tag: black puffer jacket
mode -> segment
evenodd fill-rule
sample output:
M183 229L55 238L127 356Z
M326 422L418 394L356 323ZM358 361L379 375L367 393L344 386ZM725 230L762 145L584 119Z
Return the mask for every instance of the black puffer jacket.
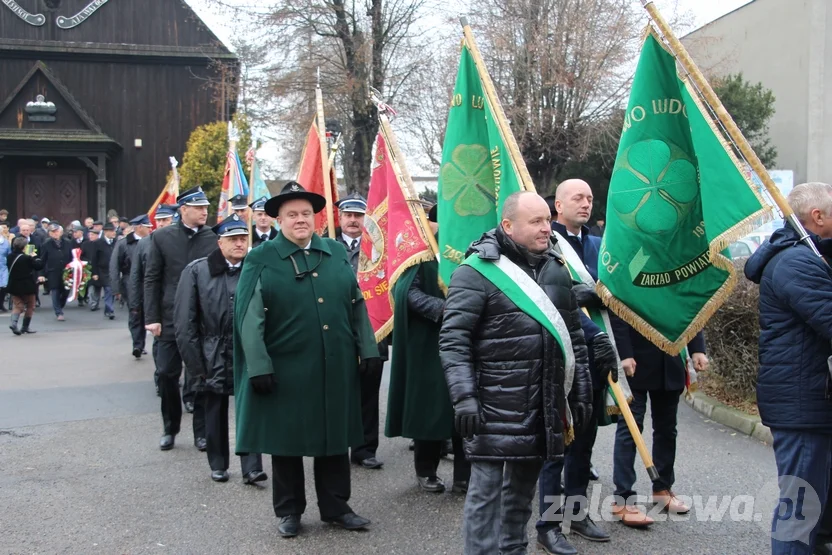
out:
M187 265L197 259L205 257L217 248L217 236L212 232L210 227L203 226L196 232L188 229L181 221L152 233L144 276L144 318L146 324L162 323L161 340L174 341L175 337L173 324L175 296L181 273Z
M564 454L564 362L560 348L554 338L535 320L523 312L493 284L471 267L462 265L453 273L440 336L440 354L452 402L456 403L468 397L478 397L481 418L480 433L465 441L465 452L470 460L508 460L553 459ZM550 249L534 267L502 230L498 227L473 244L467 254L475 253L483 260L497 260L502 253L527 272L542 288L558 310L569 330L576 361L575 375L569 398L570 403L592 403L592 390L587 353L578 306L571 289L572 281L561 257Z
M174 313L174 326L177 345L188 373L193 378L196 391L208 391L220 394L233 394L233 329L234 299L241 268L231 271L219 248L207 256L188 265L182 273L177 289Z

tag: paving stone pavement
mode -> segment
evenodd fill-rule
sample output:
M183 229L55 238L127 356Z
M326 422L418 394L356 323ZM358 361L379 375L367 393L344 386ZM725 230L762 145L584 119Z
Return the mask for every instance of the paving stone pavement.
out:
M112 322L84 309L68 308L66 322L57 322L46 305L37 311L33 324L39 334L15 338L6 327L6 314L0 318L0 554L129 554L152 553L193 554L304 554L343 553L424 554L461 553L462 496L451 494L425 494L417 489L407 440L382 438L378 456L386 462L383 470L373 471L353 467L351 504L356 512L373 520L370 532L345 532L318 521L310 459L306 461L308 509L304 516L302 536L287 541L278 537L271 505L271 483L262 488L242 485L238 460L233 461L229 483L213 484L205 455L194 449L187 414L174 451L158 451L161 421L152 383L151 359L132 360L124 310ZM753 495L777 478L771 448L713 422L681 404L675 489L680 494L713 496L727 508L721 521L699 521L704 510L679 521L658 523L646 531L627 529L615 521L600 524L612 533L612 542L598 545L573 537L580 554L629 553L751 554L769 552L766 529L772 505L754 508L762 522L731 520L725 496ZM612 494L612 427L601 429L593 460L602 477L597 486L600 499ZM451 481L452 462L442 461L439 476ZM649 481L640 467L638 491L649 493ZM540 552L533 543L537 504L530 525L530 553ZM381 405L386 401L386 372ZM748 507L734 503L744 516ZM270 475L268 458L263 460Z

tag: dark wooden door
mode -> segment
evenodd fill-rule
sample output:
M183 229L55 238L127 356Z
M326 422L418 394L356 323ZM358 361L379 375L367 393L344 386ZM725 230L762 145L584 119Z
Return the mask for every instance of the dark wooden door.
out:
M82 171L74 171L24 170L19 173L18 182L18 198L21 204L22 215L29 217L35 214L42 218L46 217L57 221L66 227L73 220L84 220L87 203L86 195L87 175Z

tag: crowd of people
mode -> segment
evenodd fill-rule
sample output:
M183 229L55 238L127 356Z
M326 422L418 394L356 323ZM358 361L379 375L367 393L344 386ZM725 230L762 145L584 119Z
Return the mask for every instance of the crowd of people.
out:
M423 262L407 270L393 288L395 326L390 340L377 344L356 278L367 201L355 194L337 203L341 225L332 239L314 232L315 215L327 206L324 198L291 181L276 195L244 206L242 198L232 200L235 214L209 229L207 196L196 186L155 212L155 232L146 214L127 222L62 227L54 222L19 221L13 239L0 219L0 252L8 252L8 291L14 299L13 332L29 333L39 282L49 290L58 320L63 319L62 269L78 247L104 297L105 315L112 318L112 303L122 297L127 304L133 357L143 356L147 332L151 333L163 428L160 450L174 449L184 409L193 412L194 447L206 452L213 481L229 481L229 405L234 395L237 453L246 485L268 480L261 454L271 455L272 501L281 537L298 536L306 504L303 457L314 457L314 480L321 520L348 530L362 530L372 523L351 509L350 464L379 471L379 394L383 364L392 351L385 436L413 439L415 486L430 494L447 490L437 471L442 454L453 453L453 492L466 495L462 532L465 554L526 553L533 497L539 491L538 547L551 554L579 553L566 531L593 542L610 542L610 531L592 519L586 503L598 426L614 425L612 515L626 526L644 528L654 524L636 490L636 445L623 419L611 417L605 406L606 383L626 378L632 393L631 410L640 430L649 404L652 415L654 478L649 503L668 513L685 514L691 510L674 492L678 409L688 370L706 371L709 364L701 332L688 344L688 359L667 355L606 308L595 291L603 222L590 232L593 195L588 183L575 179L561 183L552 197L522 191L505 199L500 224L472 244L445 290L439 282L437 261ZM832 460L831 316L817 308L832 298L832 273L789 223L748 261L746 276L761 284L760 375L758 393L762 421L772 429L779 476L796 476L812 485L825 507ZM821 253L832 252L832 187L820 183L797 186L788 198ZM809 545L773 537L773 553L808 553L827 544L825 522L815 521ZM435 206L428 214L432 232L439 235ZM90 292L90 309L99 307Z
M110 282L112 253L118 244L117 239L143 233L140 225L114 215L106 224L87 217L83 225L76 219L65 228L58 222L36 216L19 219L12 228L8 218L8 211L4 209L0 211L0 256L7 264L0 265L0 312L12 310L12 332L18 335L37 332L31 327L31 319L35 308L40 306L40 294L49 295L56 319L65 322L64 310L69 294L64 275L66 267L73 259L73 251L78 248L78 258L89 265L91 276L83 295L76 298L80 307L87 305L93 311L99 311L103 295L104 316L111 320L115 318L114 301L124 302L122 293L112 287ZM18 326L22 314L22 325Z

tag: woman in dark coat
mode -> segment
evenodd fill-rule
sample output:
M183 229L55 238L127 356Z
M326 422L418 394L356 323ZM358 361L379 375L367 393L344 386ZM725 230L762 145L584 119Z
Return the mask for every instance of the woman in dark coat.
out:
M43 261L34 254L25 253L28 242L27 237L16 237L12 244L12 251L7 258L7 264L9 272L7 291L12 297L14 306L11 318L10 328L15 335L20 335L26 333L36 333L29 328L35 307L37 288L36 278L37 272L43 268ZM18 329L18 323L21 313L24 314L22 327Z

